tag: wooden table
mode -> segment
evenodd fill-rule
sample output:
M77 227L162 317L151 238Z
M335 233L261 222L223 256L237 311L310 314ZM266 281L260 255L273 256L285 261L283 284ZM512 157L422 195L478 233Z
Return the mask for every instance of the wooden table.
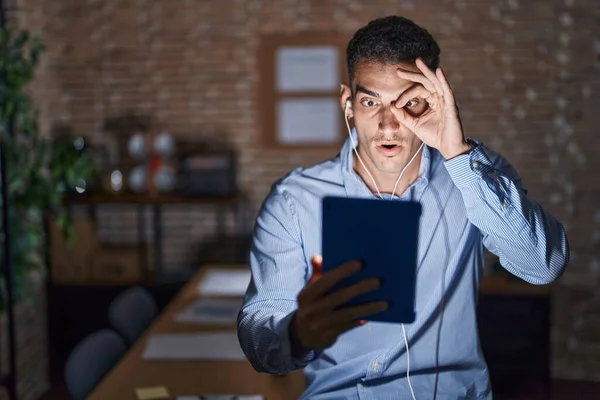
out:
M157 333L185 333L201 331L219 330L224 328L197 325L174 323L173 315L198 298L197 287L207 270L213 268L243 269L248 267L241 265L213 265L204 267L180 292L161 314L150 328L134 345L119 363L103 380L88 399L93 400L136 400L135 389L144 387L165 386L172 396L209 394L261 394L270 400L298 399L305 387L302 371L296 371L283 377L256 373L247 361L144 361L141 357L149 335ZM484 299L488 296L503 295L509 297L523 295L542 298L550 292L551 286L536 286L518 282L502 276L489 276L482 279L480 292ZM495 310L479 309L480 319L498 318ZM485 344L487 335L484 333L482 339ZM507 299L503 298L500 303L506 303ZM236 330L235 325L227 329Z
M206 266L188 283L158 317L152 325L97 387L87 399L92 400L136 400L135 389L147 387L164 386L172 396L211 394L235 394L240 395L261 394L270 400L298 399L305 387L302 371L298 371L282 376L256 373L248 361L143 361L142 354L149 336L158 333L186 333L202 331L219 330L224 328L187 324L175 323L172 316L198 298L197 287L208 268L239 268L239 266ZM235 325L225 329L236 330Z

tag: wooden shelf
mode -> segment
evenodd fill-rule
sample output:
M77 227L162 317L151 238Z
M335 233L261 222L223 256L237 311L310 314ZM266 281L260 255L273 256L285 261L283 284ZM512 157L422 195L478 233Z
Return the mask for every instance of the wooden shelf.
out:
M85 205L102 204L145 204L149 205L170 204L196 204L200 203L209 204L220 204L222 205L233 204L244 201L245 197L240 194L232 196L197 196L183 195L174 193L153 195L128 192L116 193L99 192L95 193L80 195L70 195L64 200L69 204L81 204Z

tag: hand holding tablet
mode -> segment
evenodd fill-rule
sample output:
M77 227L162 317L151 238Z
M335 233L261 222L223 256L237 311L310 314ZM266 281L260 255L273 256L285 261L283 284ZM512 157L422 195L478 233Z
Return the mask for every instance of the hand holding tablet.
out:
M362 266L357 262L349 262L322 275L320 274L321 260L319 256L312 259L314 275L308 284L300 293L298 297L298 308L291 322L290 329L290 335L293 345L295 356L302 358L310 349L324 349L330 347L336 340L339 335L346 331L363 324L363 320L366 316L378 313L386 309L388 305L383 301L364 304L353 307L342 307L357 296L367 293L376 289L380 285L376 279L368 279L343 288L331 293L332 288L343 280L357 273Z
M339 335L368 321L407 323L413 322L415 318L414 305L416 278L417 244L421 205L416 202L327 197L323 201L323 224L322 241L323 257L313 257L313 274L308 284L298 295L298 309L290 322L290 335L294 356L301 358L314 349L324 349L333 345Z

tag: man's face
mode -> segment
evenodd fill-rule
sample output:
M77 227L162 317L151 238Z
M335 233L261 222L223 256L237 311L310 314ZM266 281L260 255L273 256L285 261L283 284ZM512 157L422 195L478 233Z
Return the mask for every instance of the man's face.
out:
M374 167L381 173L390 173L399 174L407 164L418 149L421 143L420 139L398 121L390 109L398 97L405 91L412 87L416 83L399 78L396 72L398 68L416 72L420 72L414 64L387 64L359 63L355 72L353 85L355 94L349 114L354 119L354 123L358 136L359 146L358 151L361 158L369 167ZM405 110L414 116L419 116L427 110L427 103L422 99L416 98L405 105ZM343 84L342 89L342 107L351 95L350 89Z

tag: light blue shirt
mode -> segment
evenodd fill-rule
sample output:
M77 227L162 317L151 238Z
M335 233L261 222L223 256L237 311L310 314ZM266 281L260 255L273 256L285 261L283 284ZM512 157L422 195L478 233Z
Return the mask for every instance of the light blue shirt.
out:
M424 146L418 179L398 198L418 200L424 207L420 224L416 300L416 321L405 325L409 346L409 366L401 324L370 322L341 335L333 346L321 352L313 351L304 359L292 358L288 327L297 305L297 296L312 275L311 256L321 253L321 201L324 196L375 197L354 171L351 144L348 139L337 157L312 167L296 169L274 184L257 217L250 259L252 277L238 320L238 336L243 350L256 370L276 374L283 374L303 367L308 387L301 399L412 399L407 379L407 366L416 399L438 399L492 399L488 369L479 345L476 315L476 306L483 265L484 247L498 256L505 269L535 285L549 284L563 273L569 260L569 250L565 230L557 220L527 195L515 170L505 159L481 143L471 152L446 161L437 150Z

